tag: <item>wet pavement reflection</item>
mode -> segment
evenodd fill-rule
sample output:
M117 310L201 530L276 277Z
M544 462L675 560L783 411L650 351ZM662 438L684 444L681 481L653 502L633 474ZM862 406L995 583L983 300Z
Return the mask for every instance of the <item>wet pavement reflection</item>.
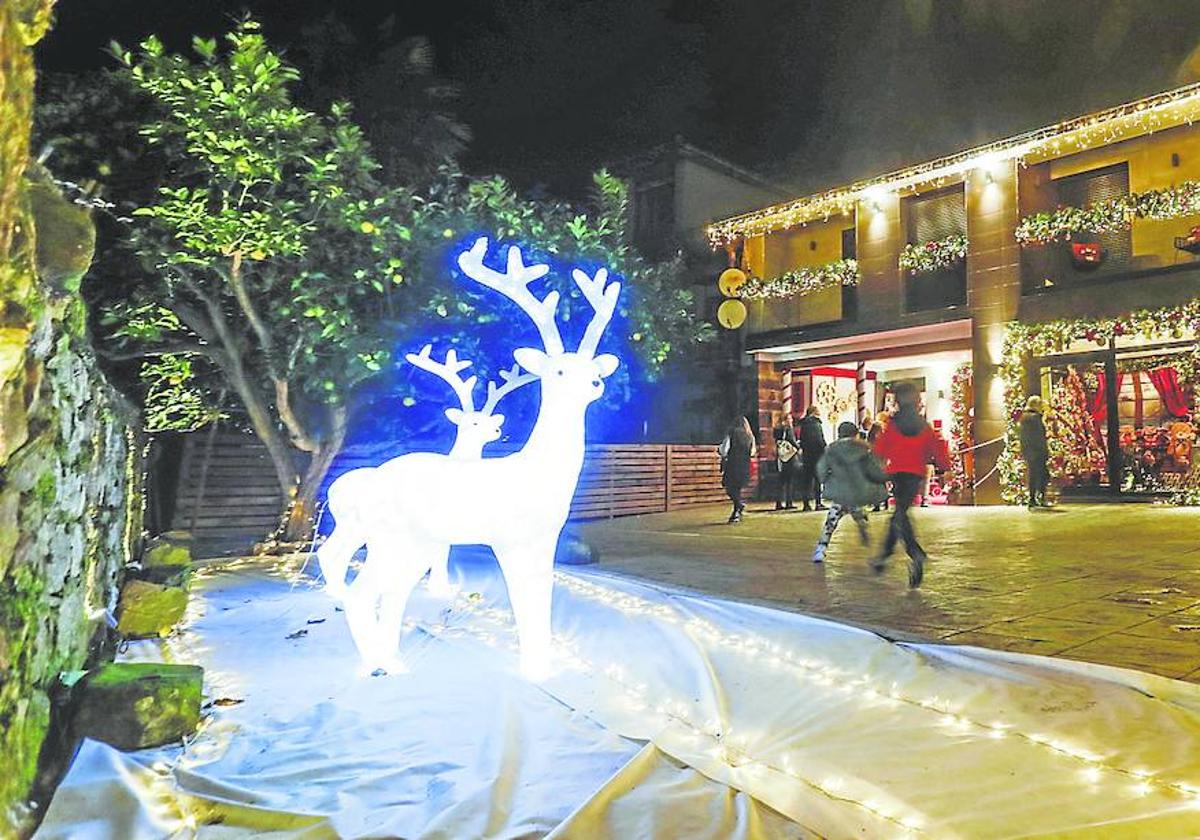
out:
M861 545L855 529L843 524L835 535L824 565L809 560L825 514L751 509L742 524L725 525L726 508L710 507L582 524L577 529L600 553L600 568L728 598L753 601L864 626L895 638L945 642L1085 660L1200 682L1200 510L1143 504L1069 505L1044 511L999 507L917 509L913 512L915 527L930 558L922 588L909 590L902 551L882 575L875 575L865 563L872 549ZM883 540L887 514L871 515L872 540Z

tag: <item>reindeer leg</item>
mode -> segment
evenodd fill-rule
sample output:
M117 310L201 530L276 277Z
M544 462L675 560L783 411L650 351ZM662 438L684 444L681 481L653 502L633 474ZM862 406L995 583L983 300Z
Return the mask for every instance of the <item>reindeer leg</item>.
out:
M405 609L412 590L428 570L429 548L391 533L367 539L369 559L350 588L344 602L347 621L362 661L362 671L368 674L380 668L393 674L406 671L400 660L398 650Z
M345 580L350 561L354 553L366 542L352 526L356 523L347 520L344 524L338 524L328 538L317 550L318 563L325 582L325 591L334 598L344 598L347 592L347 588Z
M551 647L551 615L553 584L553 560L556 541L550 540L518 546L494 547L506 584L516 623L520 648L520 664L522 675L533 681L540 681L549 675Z

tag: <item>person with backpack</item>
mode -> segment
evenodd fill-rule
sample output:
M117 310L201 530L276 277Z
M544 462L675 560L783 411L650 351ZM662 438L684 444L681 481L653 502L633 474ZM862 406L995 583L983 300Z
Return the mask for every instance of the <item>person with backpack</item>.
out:
M723 478L723 486L734 505L728 521L731 524L740 522L745 510L742 493L751 480L751 460L756 454L756 442L748 420L744 415L738 415L732 422L718 450L720 455Z
M837 429L837 439L827 447L817 466L818 479L822 482L824 497L830 504L823 529L811 558L815 564L823 562L832 536L842 518L848 513L857 524L863 545L869 544L865 506L879 502L886 494L885 484L887 476L867 442L859 437L859 430L853 422L840 423Z
M787 413L783 418L781 425L775 428L774 435L779 482L775 510L794 510L794 488L797 469L799 449L796 438L792 415Z
M914 587L921 585L926 554L918 542L909 517L909 512L925 478L927 465L931 463L944 470L950 469L948 446L918 411L919 393L912 383L901 383L894 392L898 408L877 440L875 450L877 456L883 461L892 484L895 507L881 553L872 560L871 565L878 573L883 570L898 541L903 540L909 559L909 586Z

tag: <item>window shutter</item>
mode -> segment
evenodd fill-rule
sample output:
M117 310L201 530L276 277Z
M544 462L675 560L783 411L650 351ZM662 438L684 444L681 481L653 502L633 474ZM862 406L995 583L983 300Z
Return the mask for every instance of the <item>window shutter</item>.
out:
M950 189L910 198L907 202L908 212L908 240L910 244L917 244L946 238L953 235L966 235L967 231L966 209L964 191L960 184Z

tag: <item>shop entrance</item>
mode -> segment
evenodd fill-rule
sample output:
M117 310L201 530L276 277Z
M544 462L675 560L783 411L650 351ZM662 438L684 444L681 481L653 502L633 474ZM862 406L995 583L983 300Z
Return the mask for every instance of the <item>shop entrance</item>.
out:
M902 383L912 383L921 395L921 408L930 424L945 438L956 453L952 470L942 473L931 470L927 483L926 503L937 505L970 501L972 420L971 356L969 349L938 351L919 355L879 357L810 368L794 368L785 372L783 402L786 410L799 420L810 404L818 408L827 440L834 438L838 424L847 421L860 425L867 414L873 419L896 411L894 389Z
M1197 394L1195 345L1191 340L1133 347L1112 346L1096 351L1035 358L1029 369L1037 381L1028 383L1030 392L1041 394L1048 408L1046 420L1052 474L1057 476L1064 495L1079 497L1097 495L1153 498L1179 490L1190 472L1197 430L1193 413Z

